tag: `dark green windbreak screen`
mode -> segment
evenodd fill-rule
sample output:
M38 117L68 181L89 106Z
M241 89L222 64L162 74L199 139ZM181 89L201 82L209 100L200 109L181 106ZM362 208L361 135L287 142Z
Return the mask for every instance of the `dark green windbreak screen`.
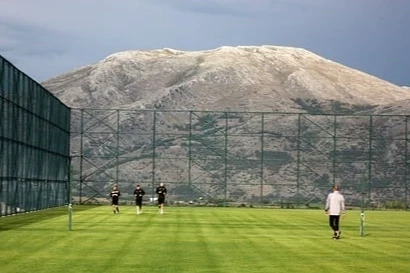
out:
M68 204L69 156L69 143L70 109L44 88L5 59L0 56L0 216L49 208Z

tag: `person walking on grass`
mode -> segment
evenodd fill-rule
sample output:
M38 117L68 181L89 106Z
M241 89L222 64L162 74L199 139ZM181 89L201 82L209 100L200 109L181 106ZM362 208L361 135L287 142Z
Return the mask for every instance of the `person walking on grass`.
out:
M141 214L142 212L142 206L143 196L145 195L145 191L139 186L141 185L137 185L136 189L134 191L134 195L136 199L135 200L136 204L136 208L137 214Z
M164 187L164 183L160 183L160 185L156 190L156 194L158 194L158 206L160 214L163 214L163 209L165 201L165 197L167 193L167 190L165 186Z
M115 184L110 194L110 196L112 199L112 205L113 213L115 214L120 212L118 206L119 198L121 195L121 194L116 184Z
M345 214L345 200L343 195L339 192L340 188L337 184L333 188L333 192L328 194L326 201L325 209L325 213L329 216L329 226L332 228L333 232L333 239L340 239L341 233L339 225L340 223L340 216Z

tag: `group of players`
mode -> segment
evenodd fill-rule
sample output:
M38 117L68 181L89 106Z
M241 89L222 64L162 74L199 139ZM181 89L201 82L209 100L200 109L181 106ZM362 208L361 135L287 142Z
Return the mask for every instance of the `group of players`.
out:
M345 201L343 195L339 191L340 189L338 185L333 186L333 192L328 195L326 200L325 211L326 214L329 215L329 225L333 231L333 239L340 239L341 233L339 226L340 216L345 214ZM163 211L165 200L165 195L167 194L167 190L163 183L160 183L159 187L156 188L156 193L158 196L158 205L159 213L163 215ZM134 192L137 214L142 213L142 203L145 192L138 184ZM119 213L118 201L121 194L119 190L117 185L114 185L113 189L110 194L112 198L112 203L113 213Z
M158 196L158 204L159 214L163 214L164 209L165 197L167 193L167 190L163 183L159 183L161 184L156 188L156 193ZM140 185L137 185L136 188L133 193L135 197L136 210L137 214L141 214L142 213L142 209L143 197L145 195L145 191L142 189ZM121 193L117 185L115 184L110 194L110 196L112 199L112 209L114 214L119 213L119 198L121 195Z

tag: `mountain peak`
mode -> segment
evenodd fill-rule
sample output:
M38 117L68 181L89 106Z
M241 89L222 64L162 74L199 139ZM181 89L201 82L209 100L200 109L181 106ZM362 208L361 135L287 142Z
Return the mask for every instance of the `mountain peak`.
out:
M149 50L130 50L112 54L98 62L59 76L44 83L45 87L56 94L64 102L72 107L131 108L151 108L217 110L229 109L240 111L300 111L304 109L294 100L308 100L323 103L333 101L345 104L375 106L389 104L410 98L410 91L375 77L324 58L305 49L281 46L263 45L261 46L224 46L209 50L195 51L184 51L168 48Z

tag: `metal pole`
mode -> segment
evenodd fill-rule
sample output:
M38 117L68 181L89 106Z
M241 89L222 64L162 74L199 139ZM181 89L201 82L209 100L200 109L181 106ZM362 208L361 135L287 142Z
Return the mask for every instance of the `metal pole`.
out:
M373 123L373 118L371 115L369 118L369 152L368 165L369 163L368 170L368 175L367 180L368 192L367 192L369 200L371 199L371 189L372 169L372 143ZM366 194L364 181L363 180L361 187L361 203L360 224L360 236L364 236L365 218L365 196Z
M297 204L299 207L300 203L300 155L301 137L301 114L298 114L298 131L297 150L297 189Z
M68 230L71 231L72 229L72 191L71 193L72 185L72 157L70 156L71 150L70 140L71 138L71 108L69 108L69 111L66 120L66 124L67 128L69 128L67 139L66 152L68 155L67 177L67 193L68 213Z
M263 204L263 195L264 169L264 113L262 113L261 116L261 149L260 154L261 158L260 167L261 175L260 173L261 178L260 183L260 204L262 208Z
M155 156L156 150L156 111L154 111L153 116L153 129L152 142L153 140L152 147L152 185L153 193L152 197L154 198L155 184L155 178L156 180L155 173L155 160L156 154Z
M405 119L405 170L404 185L405 189L404 204L404 209L407 210L408 210L408 177L409 173L408 160L408 140L409 142L408 135L408 124L409 116L406 116Z
M228 156L227 158L228 150L228 112L225 112L225 142L224 161L224 185L225 189L224 190L225 200L224 204L227 205L227 184L228 166Z
M360 190L361 198L361 205L360 222L360 236L364 236L365 217L365 197L366 193L365 188L365 183L366 179L364 176L361 180Z
M365 194L364 189L362 189L361 196L361 206L360 223L360 236L364 236L365 218L364 206L365 202L364 203Z
M368 177L368 199L371 200L371 188L372 182L371 184L372 176L372 146L373 138L372 140L373 126L373 116L370 116L369 121L369 158Z
M83 147L84 127L84 109L81 109L81 116L80 135L80 175L79 180L80 178L79 193L79 202L81 205L82 201L82 195L83 179L83 169L84 151Z
M68 214L68 230L71 231L72 229L72 195L71 191L72 175L72 159L73 158L69 157L68 162L68 175L67 188Z
M6 176L6 174L7 174L5 169L6 165L2 162L0 162L0 200L5 200L5 198L3 198L3 183L9 183L9 181L5 179L2 178ZM3 136L5 136L5 123L4 118L0 118L0 154L5 154L3 152L5 145L4 146L5 140L3 140ZM0 58L1 65L0 66L0 91L6 92L3 89L3 85L2 83L6 81L3 79L5 72L5 62L3 58ZM0 117L5 117L5 108L6 102L2 95L0 102ZM2 206L0 203L0 216L3 216L3 213ZM5 207L4 211L4 215L8 214L7 213L7 209Z
M120 124L120 113L118 109L117 112L117 118L116 123L117 121L116 134L116 171L115 182L118 186L119 182L119 148Z
M189 113L189 127L188 152L188 182L191 187L192 182L191 179L192 179L191 175L192 161L192 114L193 114L191 110Z
M337 184L336 183L336 152L337 146L336 142L337 138L336 139L337 129L337 117L338 116L334 115L334 123L333 140L333 167L332 165L333 171L333 185Z

